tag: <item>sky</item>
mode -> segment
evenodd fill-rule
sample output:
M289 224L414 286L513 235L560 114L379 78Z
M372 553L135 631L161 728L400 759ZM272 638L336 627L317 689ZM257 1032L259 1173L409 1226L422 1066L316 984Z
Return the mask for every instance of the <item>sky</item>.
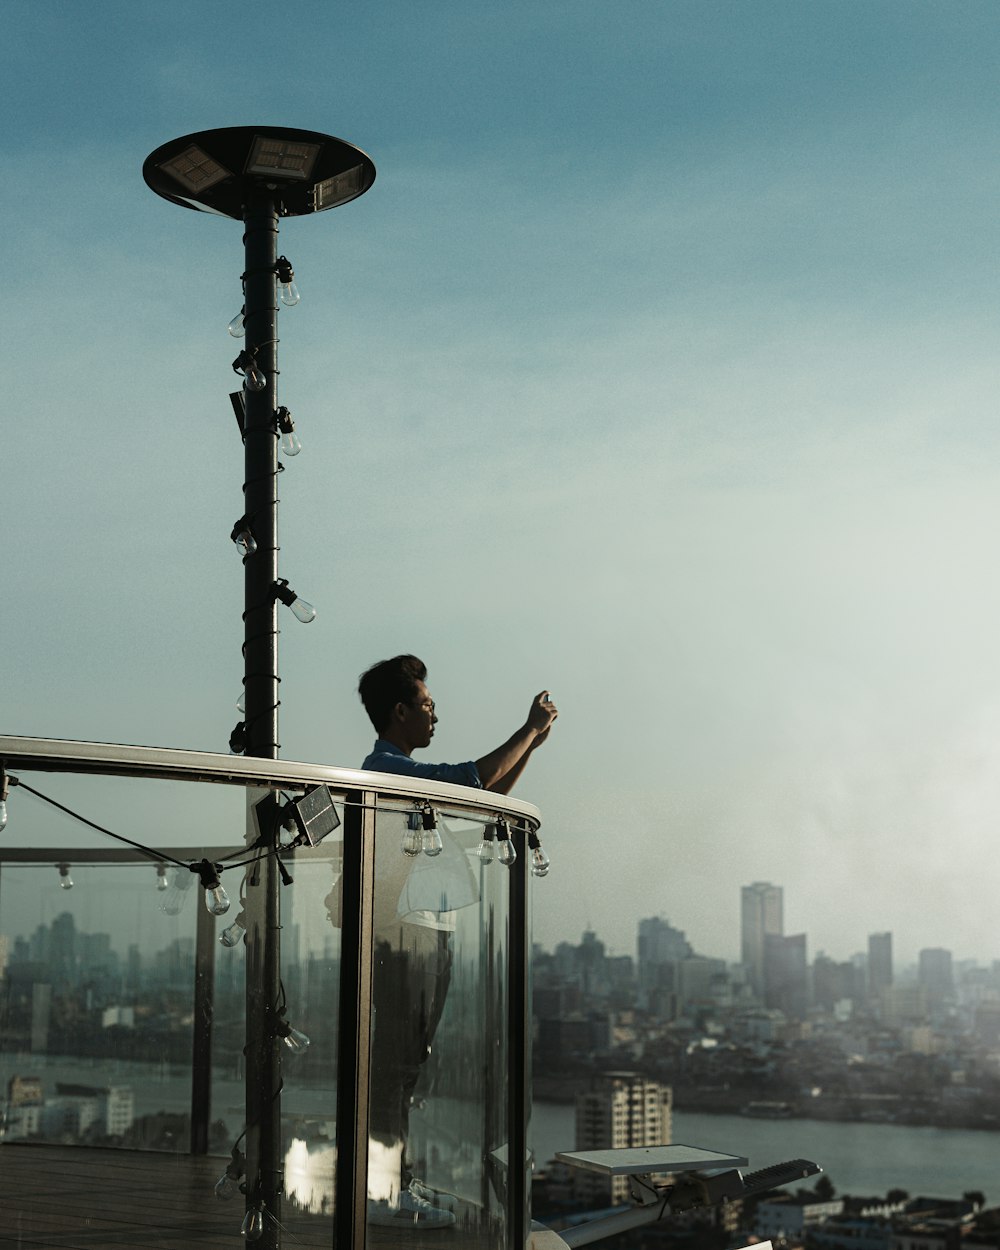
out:
M635 0L258 3L6 0L0 88L5 124L0 166L10 283L2 314L6 430L0 510L3 550L1 733L226 751L242 675L242 570L228 533L241 510L242 451L228 402L242 256L240 224L182 210L151 194L140 176L146 154L173 137L223 125L283 124L335 134L366 150L379 172L369 193L334 212L283 222L278 248L292 259L303 302L279 316L281 389L305 448L281 479L281 572L320 612L313 625L281 622L282 758L357 767L373 738L356 696L357 674L385 656L412 651L425 659L440 718L433 755L454 761L485 754L522 723L533 695L550 689L561 717L515 794L539 805L553 869L535 893L535 939L550 947L593 927L615 954L634 953L637 920L659 914L684 931L701 954L738 958L740 886L761 879L784 886L786 932L808 932L809 950L847 959L876 931L892 930L900 959L935 945L984 960L1000 958L993 849L1000 817L1000 657L997 259L1000 254L1000 20L993 0ZM4 838L11 845L74 845L79 834L17 795ZM99 822L121 812L107 782L68 778L46 784ZM198 820L172 807L147 813L150 828L194 829Z

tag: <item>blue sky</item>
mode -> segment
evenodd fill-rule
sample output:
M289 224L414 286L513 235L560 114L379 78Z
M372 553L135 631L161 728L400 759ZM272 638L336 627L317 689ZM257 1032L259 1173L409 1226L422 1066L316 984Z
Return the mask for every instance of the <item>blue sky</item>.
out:
M883 0L484 4L62 4L9 2L0 86L7 123L1 154L9 280L4 322L7 435L0 514L4 538L5 732L225 750L241 681L241 567L227 535L240 510L241 450L227 401L242 257L238 225L173 208L143 185L141 161L164 140L204 128L260 122L329 131L365 148L379 169L371 192L335 213L285 223L279 244L294 262L303 303L280 316L282 399L294 412L305 450L282 477L282 572L321 616L282 630L282 755L354 766L371 737L354 692L358 673L376 659L409 649L425 657L442 719L434 750L451 759L484 753L519 723L534 692L550 687L563 715L517 792L541 805L554 866L535 928L547 945L592 924L619 952L631 950L639 917L665 914L707 953L736 957L739 885L762 878L785 885L787 927L840 958L862 948L869 932L891 927L903 954L934 945L997 958L989 871L1000 800L997 358L1000 25L994 4ZM66 841L26 815L3 836Z

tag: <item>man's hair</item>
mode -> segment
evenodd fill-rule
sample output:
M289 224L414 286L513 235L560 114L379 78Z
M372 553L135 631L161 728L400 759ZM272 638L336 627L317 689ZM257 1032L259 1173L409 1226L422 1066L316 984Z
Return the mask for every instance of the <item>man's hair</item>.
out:
M361 675L359 682L359 695L374 728L380 735L388 726L392 711L397 703L412 703L418 695L418 682L425 681L427 673L426 665L417 657L412 655L400 655L374 665Z

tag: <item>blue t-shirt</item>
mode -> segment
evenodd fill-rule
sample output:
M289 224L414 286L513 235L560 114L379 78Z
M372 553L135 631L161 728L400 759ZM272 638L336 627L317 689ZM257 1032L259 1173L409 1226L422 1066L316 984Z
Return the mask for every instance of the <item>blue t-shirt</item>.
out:
M432 764L415 761L397 746L386 740L378 738L372 751L361 764L362 769L385 773L404 775L468 786L483 788L474 760L458 764Z

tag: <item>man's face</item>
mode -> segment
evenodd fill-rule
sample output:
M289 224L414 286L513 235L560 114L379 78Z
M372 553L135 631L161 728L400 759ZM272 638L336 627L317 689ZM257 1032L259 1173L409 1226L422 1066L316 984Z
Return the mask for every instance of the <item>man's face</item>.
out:
M425 683L421 681L417 683L417 692L410 703L397 705L397 711L402 715L401 728L406 737L411 749L426 747L432 739L436 722L435 705Z

